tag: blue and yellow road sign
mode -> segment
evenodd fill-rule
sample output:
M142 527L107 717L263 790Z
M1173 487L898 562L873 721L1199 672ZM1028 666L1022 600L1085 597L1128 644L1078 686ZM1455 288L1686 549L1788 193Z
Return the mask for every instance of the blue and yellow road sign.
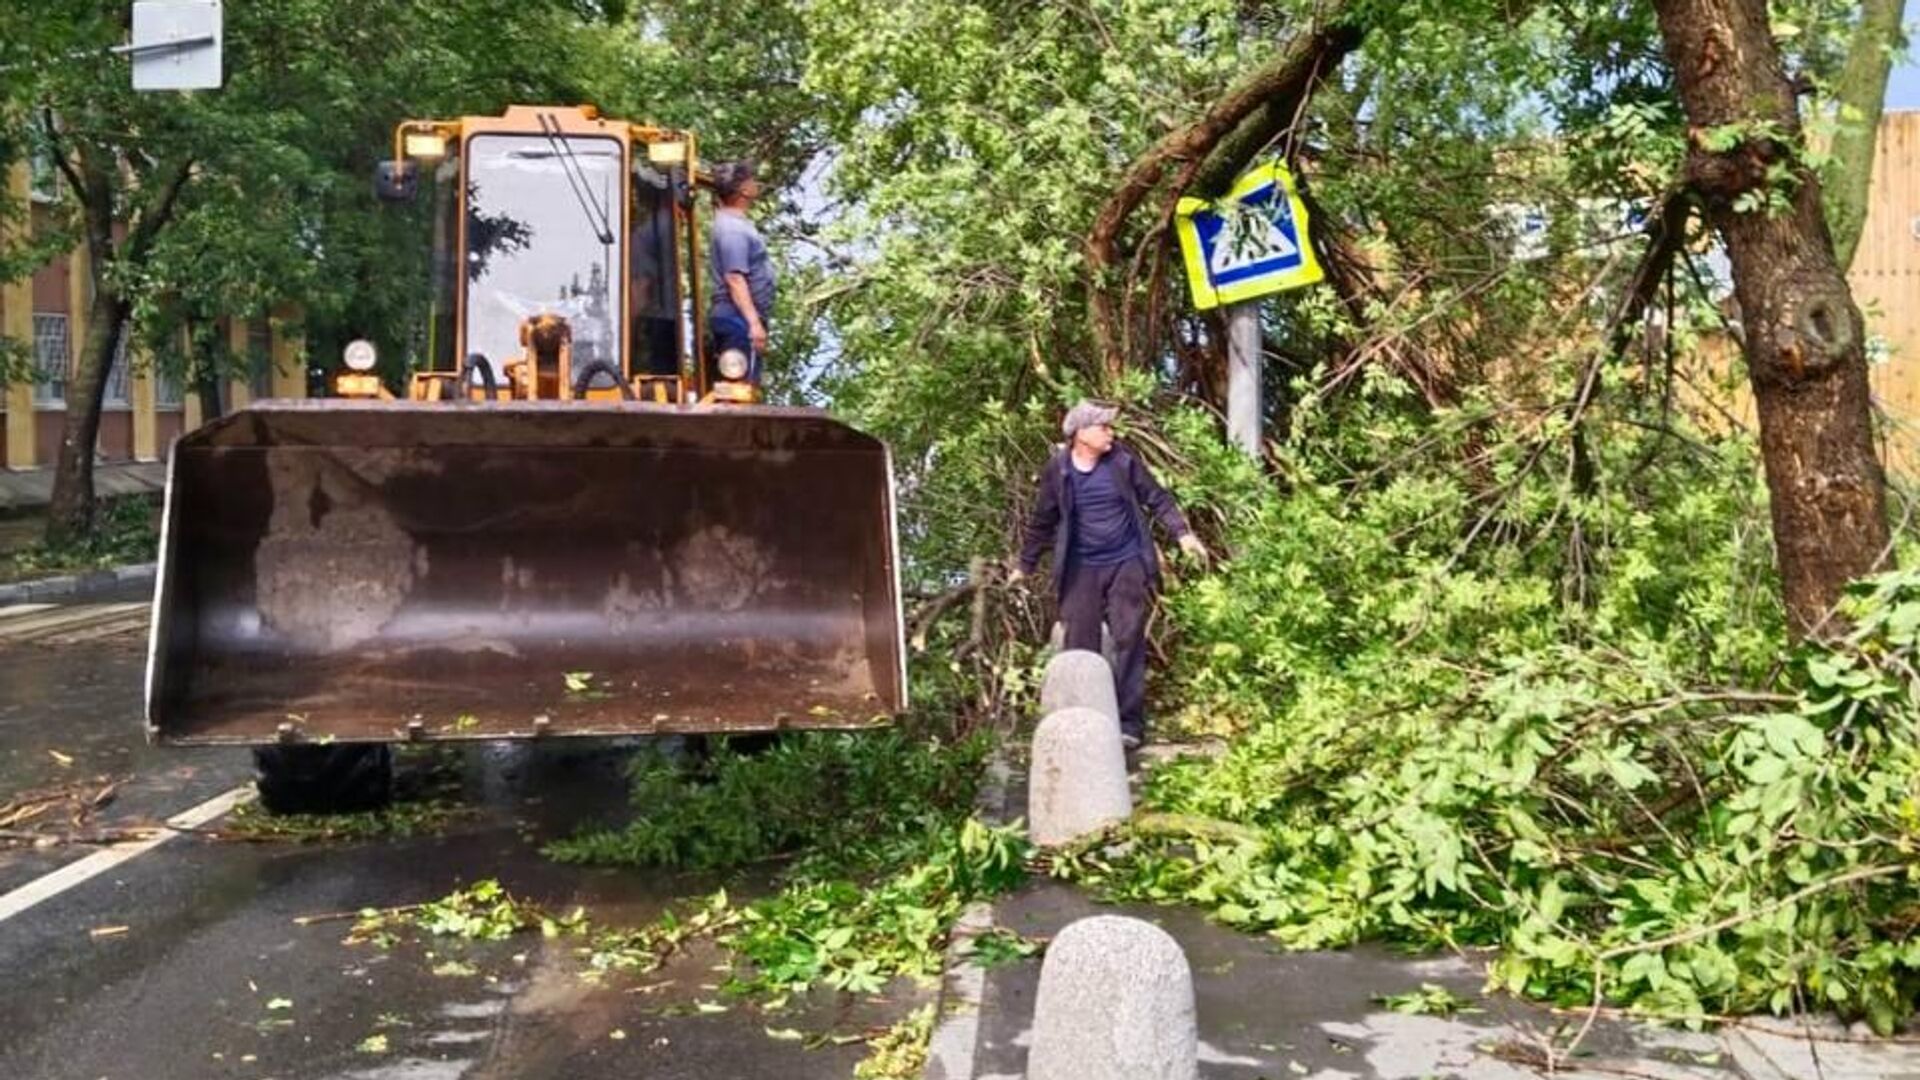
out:
M1202 310L1317 283L1325 277L1308 237L1306 212L1286 166L1276 161L1259 166L1241 177L1218 203L1183 197L1176 206L1176 225L1194 304Z

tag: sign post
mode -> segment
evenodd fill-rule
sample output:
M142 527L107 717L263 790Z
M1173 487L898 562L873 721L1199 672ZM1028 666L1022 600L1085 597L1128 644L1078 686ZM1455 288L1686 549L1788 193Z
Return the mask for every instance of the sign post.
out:
M1262 338L1259 300L1245 300L1226 306L1228 361L1227 429L1230 441L1256 460L1262 457L1263 422L1262 379Z
M1228 427L1232 441L1255 459L1261 455L1263 414L1260 297L1310 285L1325 278L1308 236L1306 210L1284 165L1276 161L1258 167L1243 175L1222 199L1214 202L1184 197L1176 206L1176 226L1194 305L1202 311L1225 305L1229 364Z

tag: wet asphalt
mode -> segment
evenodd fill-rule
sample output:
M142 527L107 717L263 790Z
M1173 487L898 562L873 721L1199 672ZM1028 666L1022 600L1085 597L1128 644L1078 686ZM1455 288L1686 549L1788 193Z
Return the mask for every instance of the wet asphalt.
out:
M388 950L344 941L351 919L295 920L431 901L486 876L555 911L582 905L597 926L636 926L725 884L736 896L766 883L560 866L539 854L539 844L591 822L618 820L624 808L623 766L635 745L556 741L543 744L472 744L451 755L470 814L437 834L402 840L301 844L183 835L0 923L0 1078L27 1080L196 1080L227 1077L290 1080L470 1080L507 1077L648 1078L848 1077L866 1049L846 1038L885 1027L932 997L929 988L901 984L874 998L821 993L771 1014L720 993L725 958L711 945L695 945L656 973L589 978L577 940L523 933L505 941L406 940ZM139 727L144 641L135 634L58 648L0 644L0 805L28 790L77 781L115 783L113 798L86 820L81 832L152 824L247 782L251 766L244 750L149 748ZM97 845L0 848L0 896L92 853Z

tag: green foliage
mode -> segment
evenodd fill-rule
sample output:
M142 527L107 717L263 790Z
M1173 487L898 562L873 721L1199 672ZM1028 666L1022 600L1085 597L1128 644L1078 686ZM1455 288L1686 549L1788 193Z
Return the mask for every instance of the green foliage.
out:
M740 927L723 940L750 965L751 971L736 976L738 989L763 992L798 991L817 984L857 993L874 993L894 976L932 976L940 970L942 947L953 924L968 903L1004 892L1024 879L1027 849L1021 825L992 829L971 818L932 837L917 858L870 882L821 877L792 884L776 896L745 909Z
M267 811L254 802L241 806L222 821L221 836L252 841L273 841L299 843L395 839L437 834L473 813L472 809L445 798L432 798L397 803L381 810L335 814L280 814Z
M987 969L1008 965L1033 957L1041 951L1040 943L1023 937L1014 931L998 927L970 939L964 953L968 962Z
M895 976L929 976L939 971L942 945L964 906L1008 890L1024 880L1027 849L1020 827L990 828L970 818L928 836L917 852L900 854L893 865L860 878L825 873L795 878L773 896L738 905L723 890L687 914L670 912L648 926L600 934L586 951L590 968L596 971L651 971L693 937L713 937L729 948L739 963L728 986L732 992L778 997L820 985L855 993L875 993Z
M970 804L985 746L979 739L955 745L919 741L900 730L852 734L817 732L791 734L758 753L743 754L717 739L711 756L698 764L657 752L637 756L631 770L633 821L619 829L593 831L549 845L546 853L562 862L703 869L727 868L787 854L830 859L842 867L872 866L922 842L926 833L942 829Z
M714 938L731 950L738 964L727 986L734 993L776 996L822 986L853 993L874 994L896 976L930 977L939 971L947 934L967 904L1006 891L1024 880L1028 851L1021 826L989 828L973 818L950 818L926 830L914 845L884 844L888 862L857 880L824 849L814 854L778 893L738 905L722 890L688 912L668 912L652 923L636 928L593 927L582 908L561 917L512 895L495 879L482 880L419 907L362 910L349 939L392 948L407 929L470 940L497 941L537 928L547 937L580 936L588 971L652 971L693 938Z
M486 879L423 906L415 916L416 923L430 934L478 940L502 940L531 925L531 918L497 880Z
M1460 1013L1471 1013L1483 1011L1471 1005L1470 1001L1442 986L1424 982L1418 990L1399 994L1379 995L1374 999L1395 1012L1411 1015L1435 1015L1449 1018Z
M1018 828L990 829L968 815L984 747L978 740L956 745L917 740L901 731L856 734L810 733L788 738L758 754L741 755L722 747L699 769L661 757L642 758L634 767L632 800L638 817L624 829L589 834L550 845L549 854L564 861L722 869L792 855L781 891L747 905L734 905L723 892L690 916L669 915L656 924L603 939L592 950L592 966L605 969L651 968L691 935L716 935L742 963L731 984L736 991L773 994L802 990L817 984L857 993L875 993L892 977L936 973L946 936L966 903L1007 890L1024 878L1025 843Z
M585 934L589 927L584 909L576 908L564 915L554 915L538 905L515 897L496 879L484 879L453 891L440 899L418 905L388 909L365 909L359 912L348 941L369 941L384 949L398 943L400 931L411 928L435 936L477 941L502 941L524 931L537 929L546 937Z
M21 580L150 562L157 556L158 536L154 521L156 511L152 500L141 495L107 501L97 516L94 530L82 539L56 542L42 540L0 557L0 581Z

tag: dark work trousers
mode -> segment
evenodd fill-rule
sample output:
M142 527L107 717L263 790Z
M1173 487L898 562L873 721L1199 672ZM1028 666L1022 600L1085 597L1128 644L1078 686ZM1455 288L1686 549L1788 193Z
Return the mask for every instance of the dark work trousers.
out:
M1145 628L1151 598L1145 561L1137 557L1113 566L1070 566L1060 606L1066 648L1100 652L1103 620L1113 639L1116 684L1121 731L1145 740L1144 682L1146 653Z

